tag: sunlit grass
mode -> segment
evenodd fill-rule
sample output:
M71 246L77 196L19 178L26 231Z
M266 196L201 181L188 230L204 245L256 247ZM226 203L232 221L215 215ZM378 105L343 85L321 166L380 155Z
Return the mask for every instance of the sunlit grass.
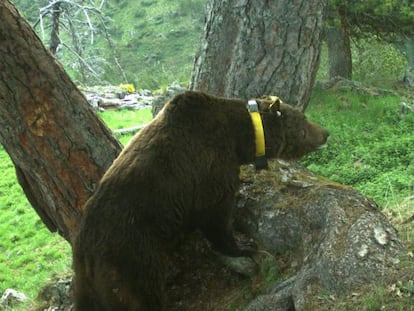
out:
M123 110L119 111L115 110L107 110L103 112L99 112L99 115L103 120L112 130L128 128L131 127L148 123L152 119L151 108L149 107L144 109L136 110Z
M71 259L70 245L59 236L48 231L28 202L21 188L17 183L13 164L4 150L0 146L0 169L2 173L0 180L0 274L0 294L9 287L22 292L32 298L36 296L39 289L53 273L61 273L69 270Z

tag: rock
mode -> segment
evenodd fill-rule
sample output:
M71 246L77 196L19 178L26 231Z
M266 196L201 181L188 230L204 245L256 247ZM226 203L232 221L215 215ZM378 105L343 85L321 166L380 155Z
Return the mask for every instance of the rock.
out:
M73 310L71 298L71 282L72 280L70 276L65 277L61 277L54 280L49 284L44 287L39 294L39 299L43 304L37 310L48 311L68 311Z
M402 116L407 115L414 112L414 104L409 104L405 102L402 102L401 105L400 111Z
M318 178L296 163L273 161L269 171L254 172L252 168L244 169L242 175L243 181L239 196L235 224L243 233L255 239L263 248L277 257L287 258L289 264L296 272L291 278L277 283L269 287L267 294L259 296L250 303L247 310L312 310L312 306L317 305L318 294L322 290L333 295L343 295L361 285L377 281L396 271L400 256L405 255L406 251L395 230L378 208L376 204L351 188Z
M94 108L98 110L103 111L107 109L139 109L150 106L154 98L149 90L144 89L138 92L129 93L123 89L119 87L113 86L94 86L82 90L90 105Z
M4 310L15 309L12 307L14 307L26 301L27 299L26 295L13 289L9 288L10 289L6 289L1 298L0 303L0 307L4 307L6 309Z
M162 108L166 102L172 98L176 95L183 92L187 90L188 89L176 82L175 82L169 86L166 91L164 95L154 98L153 102L152 103L152 114L154 118Z
M414 66L409 66L406 70L404 75L403 82L404 82L410 86L414 86Z
M215 254L221 262L231 270L247 277L253 277L257 272L257 265L253 260L253 259L245 257L231 257L225 256L217 252L215 252Z

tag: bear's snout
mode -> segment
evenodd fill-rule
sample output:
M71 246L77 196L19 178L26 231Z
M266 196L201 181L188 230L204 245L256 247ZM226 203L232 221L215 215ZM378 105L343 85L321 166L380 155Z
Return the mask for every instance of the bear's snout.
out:
M315 123L311 122L309 122L308 129L309 129L309 133L308 138L310 141L310 145L313 145L315 149L319 149L323 148L326 144L330 135L330 132L326 129Z

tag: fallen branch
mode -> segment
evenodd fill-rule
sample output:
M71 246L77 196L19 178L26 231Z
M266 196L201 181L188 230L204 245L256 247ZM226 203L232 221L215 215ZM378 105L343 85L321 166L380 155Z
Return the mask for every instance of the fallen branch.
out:
M414 215L411 216L407 219L402 222L402 224L406 224L411 222L414 221Z
M116 135L120 135L133 134L139 131L147 125L139 125L141 126L137 126L121 129L117 129L112 132Z

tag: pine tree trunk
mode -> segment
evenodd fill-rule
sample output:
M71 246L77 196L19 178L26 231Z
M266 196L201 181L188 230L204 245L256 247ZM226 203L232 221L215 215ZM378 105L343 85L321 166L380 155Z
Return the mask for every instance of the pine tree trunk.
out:
M15 165L19 182L33 207L50 230L57 231L70 242L78 228L84 203L93 191L98 181L122 148L118 142L89 106L86 100L30 27L9 1L0 1L0 141Z
M328 48L329 78L332 79L336 77L340 77L348 79L352 79L352 60L350 42L349 36L346 25L344 13L340 10L336 15L340 17L333 20L333 25L326 27L326 40Z
M49 48L52 54L56 55L58 49L61 42L59 36L60 21L61 9L61 4L62 3L58 2L53 5L51 9L52 11L52 24L51 26L52 28L50 36L50 41Z
M205 91L222 96L246 98L255 97L267 94L276 94L280 96L286 101L303 109L307 106L319 63L320 48L322 35L324 12L327 4L327 0L275 1L231 0L208 0L207 15L205 29L200 51L195 61L190 88Z
M402 39L404 40L395 44L398 49L406 56L407 62L407 66L404 74L403 81L407 84L411 86L414 86L414 36L409 36Z

